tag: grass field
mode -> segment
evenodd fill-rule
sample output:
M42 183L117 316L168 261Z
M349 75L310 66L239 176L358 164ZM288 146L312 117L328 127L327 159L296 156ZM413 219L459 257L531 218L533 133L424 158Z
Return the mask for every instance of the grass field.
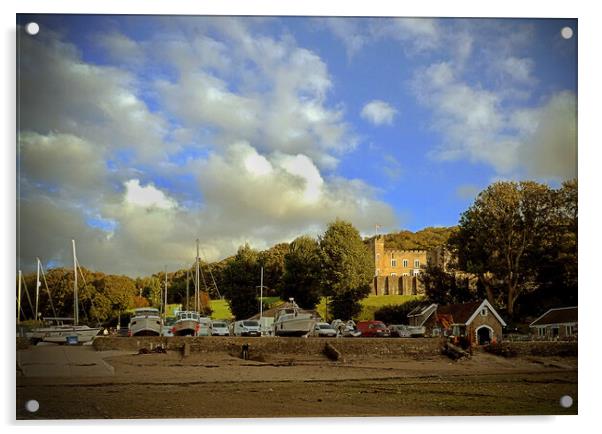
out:
M364 299L361 303L363 307L358 319L361 320L370 320L374 319L374 312L380 308L387 305L399 305L409 301L422 298L421 296L407 295L371 295ZM325 300L323 297L317 307L318 312L324 319L326 312Z
M421 296L409 295L380 295L376 296L372 295L361 301L363 308L358 320L370 320L374 319L374 312L380 308L387 305L398 305L413 300L422 298ZM211 307L213 311L212 318L217 319L225 319L229 320L234 319L226 300L211 300ZM323 318L326 312L325 299L322 298L316 309ZM264 297L264 304L272 304L280 300L278 297Z
M211 317L214 319L219 319L232 320L233 316L230 310L227 300L223 299L224 300L219 299L215 300L211 300L210 306L213 311ZM270 305L280 301L280 297L264 297L263 300L264 305Z

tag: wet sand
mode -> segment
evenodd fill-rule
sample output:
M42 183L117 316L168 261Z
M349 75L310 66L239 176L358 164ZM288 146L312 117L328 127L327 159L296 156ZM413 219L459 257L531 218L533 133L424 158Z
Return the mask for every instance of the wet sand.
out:
M48 366L40 368L45 375L33 376L17 372L17 419L48 419L264 417L451 415L512 415L577 414L577 359L573 357L522 357L508 359L478 352L470 359L453 361L441 355L418 360L407 358L354 356L338 363L321 356L262 356L255 360L244 360L227 353L194 353L187 357L173 350L165 354L134 354L122 351L95 352L93 348L76 348L60 347L49 352L74 352L67 363L77 365L78 358L85 358L87 366L94 370L104 362L113 369L101 374L84 375L80 369L73 375L52 375ZM29 413L25 408L25 402L35 398L40 404L39 412ZM564 394L574 398L573 406L567 409L560 406L559 401ZM24 351L33 353L41 349L32 348Z

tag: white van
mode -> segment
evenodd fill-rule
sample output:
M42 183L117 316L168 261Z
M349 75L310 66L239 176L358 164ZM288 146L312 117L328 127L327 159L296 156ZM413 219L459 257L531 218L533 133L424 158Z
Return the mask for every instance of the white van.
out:
M234 322L233 334L236 336L261 336L261 331L259 321L255 320L242 320Z

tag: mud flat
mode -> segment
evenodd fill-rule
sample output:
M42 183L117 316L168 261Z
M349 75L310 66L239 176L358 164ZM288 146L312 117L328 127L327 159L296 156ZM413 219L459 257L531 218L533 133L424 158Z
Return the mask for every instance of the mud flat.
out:
M35 375L35 369L17 369L17 419L115 418L293 417L338 416L485 415L551 414L577 414L577 357L519 355L510 359L478 351L471 358L453 361L430 350L423 352L401 350L385 351L383 346L404 344L375 342L373 347L366 341L366 351L356 353L355 346L362 345L361 340L339 345L343 361L331 361L319 351L309 351L307 346L319 349L325 341L302 339L287 339L285 344L273 344L263 338L252 342L250 360L242 360L237 352L240 342L230 339L221 339L222 351L193 351L186 357L176 348L163 353L138 354L130 349L115 349L105 345L105 351L97 351L92 347L56 347L48 351L62 352L64 356L55 356L54 362L81 365L70 372L58 367L55 375ZM21 360L40 360L39 346L18 351ZM31 399L37 400L41 406L36 413L28 413L24 404ZM563 395L570 395L574 401L571 408L562 408L558 402ZM287 345L296 350L274 352L270 345ZM112 369L98 369L106 364ZM372 353L370 348L381 348Z

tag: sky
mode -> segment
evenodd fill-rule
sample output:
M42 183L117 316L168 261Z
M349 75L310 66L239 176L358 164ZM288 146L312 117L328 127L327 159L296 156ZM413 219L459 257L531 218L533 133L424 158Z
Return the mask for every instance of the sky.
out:
M476 19L39 15L18 15L18 265L18 269L32 269L38 256L47 267L72 264L71 239L76 239L79 263L88 268L135 277L191 265L195 255L195 238L200 240L202 260L213 261L232 255L242 243L261 250L304 234L319 235L336 217L351 221L365 237L373 235L378 224L381 232L455 225L481 189L498 180L535 180L556 187L564 180L577 177L577 20L543 19ZM25 33L24 24L37 21L41 30L34 36ZM568 40L560 32L567 26L573 30Z

